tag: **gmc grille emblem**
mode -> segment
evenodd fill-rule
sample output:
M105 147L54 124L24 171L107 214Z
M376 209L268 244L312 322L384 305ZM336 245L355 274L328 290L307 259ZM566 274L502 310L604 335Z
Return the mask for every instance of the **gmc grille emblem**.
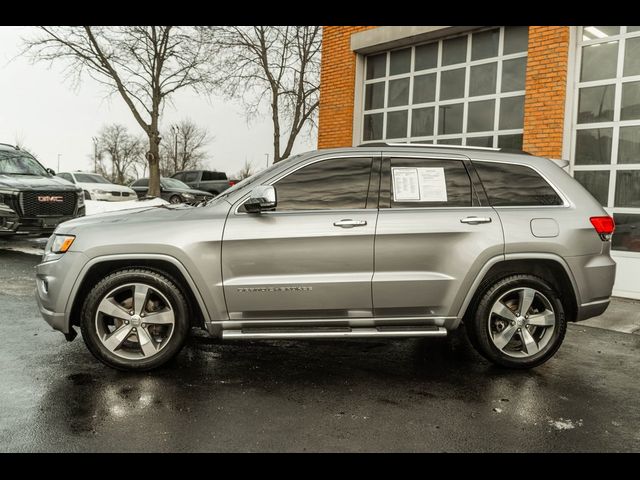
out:
M56 196L40 195L36 197L39 202L48 203L60 203L64 202L64 200L63 196Z

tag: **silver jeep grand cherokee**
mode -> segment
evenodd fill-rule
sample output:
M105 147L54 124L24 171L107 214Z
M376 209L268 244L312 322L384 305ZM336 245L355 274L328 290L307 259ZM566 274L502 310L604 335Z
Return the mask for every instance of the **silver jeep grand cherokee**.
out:
M79 326L88 349L103 363L122 370L146 370L160 366L179 353L193 325L225 340L251 339L379 337L443 337L463 323L473 345L485 358L506 367L525 368L537 366L549 359L561 345L568 322L599 315L608 307L616 268L610 256L610 240L615 225L597 201L554 161L521 153L508 153L493 149L406 145L376 145L311 152L292 157L239 183L216 198L196 206L160 206L86 217L62 223L49 240L42 263L37 266L37 298L43 318L72 341Z

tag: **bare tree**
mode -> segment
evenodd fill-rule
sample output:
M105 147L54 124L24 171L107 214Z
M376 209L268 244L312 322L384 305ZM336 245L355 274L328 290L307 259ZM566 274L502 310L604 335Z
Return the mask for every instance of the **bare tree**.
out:
M239 180L242 180L251 176L255 173L254 168L252 162L245 159L245 160L244 164L242 168L236 175Z
M205 91L211 86L212 50L203 42L202 29L193 27L153 26L135 26L79 27L40 27L41 35L25 41L26 50L34 60L43 60L51 63L60 61L66 63L65 72L77 85L85 73L98 82L106 86L112 94L119 93L148 139L148 150L146 154L149 167L149 194L155 196L160 195L159 174L159 146L161 141L159 122L163 106L175 91L189 87L197 91Z
M106 126L100 131L98 138L98 151L102 154L106 154L111 164L111 173L109 174L103 162L103 155L101 155L98 165L101 174L117 184L125 184L134 177L134 172L135 166L144 156L145 149L143 140L130 134L125 126L118 124Z
M218 84L228 97L243 99L249 118L259 113L266 105L270 109L273 127L274 163L290 155L296 139L305 126L314 127L319 99L319 86L321 35L321 28L317 26L209 26L210 42L217 47L216 66Z
M179 171L199 168L207 156L207 152L205 148L212 140L206 128L200 127L189 119L184 119L177 123L170 125L164 134L165 141L161 150L161 173L166 176L170 176Z
M29 154L33 156L35 158L37 158L37 153L33 152L31 148L27 146L23 135L21 134L17 134L16 132L15 139L15 145L19 150L24 151Z

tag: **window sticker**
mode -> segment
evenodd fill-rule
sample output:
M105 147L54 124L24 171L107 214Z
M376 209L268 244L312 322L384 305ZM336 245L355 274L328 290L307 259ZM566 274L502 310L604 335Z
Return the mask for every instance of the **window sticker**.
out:
M395 201L420 201L420 195L418 181L418 175L417 168L397 167L392 168L393 183L394 197Z
M447 202L447 193L444 169L443 167L426 168L392 167L394 201L399 202L405 201L428 202Z

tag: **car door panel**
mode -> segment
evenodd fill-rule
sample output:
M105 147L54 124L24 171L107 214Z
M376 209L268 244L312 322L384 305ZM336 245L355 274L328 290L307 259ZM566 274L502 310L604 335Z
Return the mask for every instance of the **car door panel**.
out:
M377 217L377 195L379 184L379 157L371 174L373 159L369 158L342 159L342 161L358 161L358 174L352 178L344 174L333 179L330 170L324 179L320 164L314 167L319 171L309 179L304 178L303 169L316 163L305 164L300 168L301 182L287 181L287 176L274 182L281 211L265 212L259 214L243 213L240 207L246 199L242 199L232 210L225 226L222 256L222 270L225 296L230 319L296 319L369 317L373 315L371 292L371 279L373 274L374 240ZM363 208L331 208L333 189L345 198L345 205L354 205L361 201ZM314 199L318 210L302 210ZM357 182L358 193L351 192L349 182ZM322 185L326 184L326 195L322 191ZM353 196L359 198L354 204ZM311 197L307 203L305 196ZM340 159L323 159L329 161Z
M503 253L503 237L500 219L491 207L480 204L469 179L469 205L464 206L459 202L451 202L456 206L448 207L445 202L433 207L422 207L430 202L416 202L414 208L403 203L400 208L388 208L395 205L388 168L396 164L405 165L446 166L449 161L457 162L456 167L465 165L464 159L431 159L392 159L383 177L381 199L385 197L384 188L389 190L389 205L380 209L376 231L375 254L375 268L372 285L375 316L455 316L464 296L464 289L469 287L473 272L478 272L489 259ZM464 169L458 168L456 175L463 177L467 175Z
M371 285L374 236L377 210L357 210L326 213L290 213L234 214L225 227L222 258L225 295L230 318L298 317L305 318L372 316ZM353 228L342 228L332 225L344 219L355 219L367 222L364 226Z

